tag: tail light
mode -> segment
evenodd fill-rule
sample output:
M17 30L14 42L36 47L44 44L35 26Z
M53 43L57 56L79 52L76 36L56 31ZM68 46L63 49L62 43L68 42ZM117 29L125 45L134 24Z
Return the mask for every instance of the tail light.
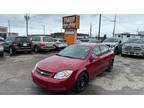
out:
M45 47L47 45L44 43L40 43L40 47Z
M17 47L19 45L17 43L13 43L12 46L13 47Z

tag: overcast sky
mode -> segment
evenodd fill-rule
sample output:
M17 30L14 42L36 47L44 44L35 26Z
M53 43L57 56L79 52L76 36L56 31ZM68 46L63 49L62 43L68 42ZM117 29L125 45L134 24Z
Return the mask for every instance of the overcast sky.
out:
M60 14L30 14L31 19L29 21L29 34L42 34L43 32L43 25L45 25L45 30L47 34L55 32L61 32L62 30L62 17L66 15ZM143 31L144 29L144 15L132 14L117 14L116 33L125 32L137 33L135 32L138 30ZM0 14L0 26L8 26L8 20L10 20L11 26L11 32L16 32L20 34L18 35L25 35L25 22L24 15L22 14ZM82 14L84 15L80 15L80 28L78 31L78 32L85 33L89 33L90 25L91 24L93 25L92 34L94 34L94 35L98 33L99 15L100 14ZM113 27L114 14L102 14L102 20L101 31L101 35L106 34L109 36L112 35Z

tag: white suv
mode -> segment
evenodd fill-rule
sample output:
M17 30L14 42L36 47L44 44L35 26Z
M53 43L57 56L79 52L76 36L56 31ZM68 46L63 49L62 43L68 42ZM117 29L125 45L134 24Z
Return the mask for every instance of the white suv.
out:
M34 52L37 52L35 53L42 51L46 51L50 50L55 49L54 43L55 43L53 39L53 38L46 36L32 36L31 39L33 47Z

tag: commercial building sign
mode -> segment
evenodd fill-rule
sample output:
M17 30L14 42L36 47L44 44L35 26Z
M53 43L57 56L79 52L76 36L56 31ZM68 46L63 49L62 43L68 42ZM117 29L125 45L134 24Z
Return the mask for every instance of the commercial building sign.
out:
M67 16L63 17L63 29L79 29L80 23L80 17L76 15L72 15L74 16Z

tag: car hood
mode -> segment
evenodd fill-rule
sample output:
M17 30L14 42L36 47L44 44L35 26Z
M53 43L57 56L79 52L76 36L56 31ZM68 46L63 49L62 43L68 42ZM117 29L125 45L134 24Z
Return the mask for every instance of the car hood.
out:
M125 43L124 46L128 46L135 47L142 47L143 46L144 48L144 44L132 43Z
M38 65L38 69L39 68L46 71L53 72L57 72L65 70L77 70L81 65L84 61L85 60L76 59L68 58L55 55L56 56L52 56L40 61L37 65Z
M112 45L113 46L118 44L118 42L103 42L103 44L108 45Z

